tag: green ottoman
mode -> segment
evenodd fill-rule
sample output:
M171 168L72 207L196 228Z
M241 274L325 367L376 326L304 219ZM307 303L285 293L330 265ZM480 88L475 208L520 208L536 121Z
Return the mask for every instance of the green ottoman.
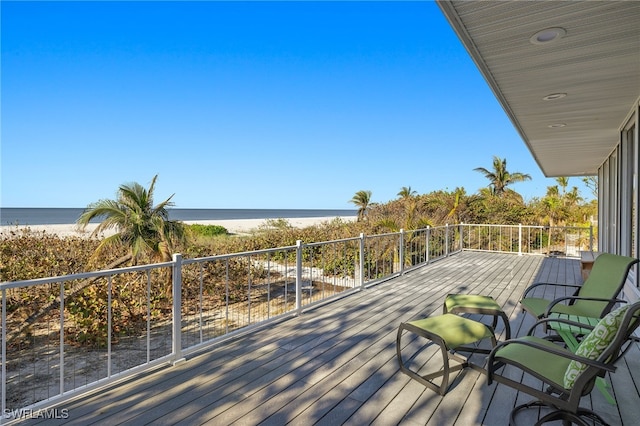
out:
M396 351L400 370L412 378L441 395L445 395L448 389L450 373L468 367L473 368L484 373L485 371L482 367L471 363L466 358L456 355L453 351L485 352L487 350L465 346L486 339L491 339L492 348L496 346L496 340L492 328L482 323L454 314L444 314L438 316L401 323L398 330L396 342ZM401 339L405 331L410 332L427 339L438 345L442 353L443 363L442 369L426 375L421 375L407 367L402 358L402 346ZM442 376L442 384L438 385L431 380ZM449 363L451 359L457 361L458 365L450 367Z
M446 296L443 308L443 313L449 313L458 314L463 313L487 315L493 317L492 327L495 330L498 318L502 319L505 329L505 340L510 340L511 334L509 320L499 304L491 296L461 294L450 294Z

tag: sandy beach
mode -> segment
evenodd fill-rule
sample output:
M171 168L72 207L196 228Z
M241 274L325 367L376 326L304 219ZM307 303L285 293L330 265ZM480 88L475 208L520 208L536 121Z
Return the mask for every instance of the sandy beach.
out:
M34 232L43 232L56 235L60 237L75 236L80 236L89 237L98 224L89 224L84 231L80 231L75 224L53 224L49 225L0 226L0 234L4 235L13 232L19 231L24 228L28 228ZM236 234L249 233L262 227L266 226L268 219L236 219L232 220L210 220L184 221L185 224L219 225L225 227L231 233ZM286 218L285 220L292 226L298 228L302 228L315 225L335 219L335 217L306 217L304 218ZM339 218L344 221L354 221L356 216L344 216ZM107 233L102 236L108 236Z

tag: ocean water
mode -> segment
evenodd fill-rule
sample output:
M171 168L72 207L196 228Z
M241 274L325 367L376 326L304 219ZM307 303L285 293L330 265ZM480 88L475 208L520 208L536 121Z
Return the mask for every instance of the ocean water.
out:
M180 209L176 208L169 210L170 219L186 221L204 220L257 219L268 219L316 217L357 216L357 210L337 209ZM62 224L73 224L83 212L84 208L0 208L0 225L39 225Z

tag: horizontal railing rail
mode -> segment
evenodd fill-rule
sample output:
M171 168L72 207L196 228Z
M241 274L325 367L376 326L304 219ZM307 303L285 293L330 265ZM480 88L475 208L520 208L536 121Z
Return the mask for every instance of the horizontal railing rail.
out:
M136 373L167 363L179 362L186 355L235 335L294 315L464 250L478 250L526 254L577 255L578 250L593 248L593 231L588 228L557 228L522 226L460 224L356 237L324 242L306 243L298 241L296 245L246 252L187 259L178 254L169 262L22 281L0 283L2 310L1 424L10 421L24 410L38 409Z

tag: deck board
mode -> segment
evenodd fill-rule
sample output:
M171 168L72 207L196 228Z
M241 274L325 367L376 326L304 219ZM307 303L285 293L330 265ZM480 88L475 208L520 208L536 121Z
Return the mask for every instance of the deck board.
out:
M515 404L532 399L503 385L487 386L486 376L469 368L459 373L446 397L442 397L400 373L395 356L395 339L399 322L441 313L445 294L462 292L492 295L502 306L510 319L513 336L523 335L535 321L518 307L518 300L524 288L536 281L581 283L579 260L476 252L463 252L289 319L232 339L190 356L184 363L156 370L59 406L69 410L68 424L152 424L157 425L184 424L303 425L372 424L435 425L506 424L507 414ZM593 407L613 424L633 424L640 414L638 345L636 343L611 380L620 405L612 406L596 391L585 399L585 406ZM407 335L403 344L418 344ZM60 420L45 420L45 424L61 424ZM475 362L482 363L481 355L474 355ZM440 361L438 352L430 365ZM547 293L545 297L558 297L557 293ZM521 379L520 373L511 371L515 378ZM504 333L500 323L496 334Z

